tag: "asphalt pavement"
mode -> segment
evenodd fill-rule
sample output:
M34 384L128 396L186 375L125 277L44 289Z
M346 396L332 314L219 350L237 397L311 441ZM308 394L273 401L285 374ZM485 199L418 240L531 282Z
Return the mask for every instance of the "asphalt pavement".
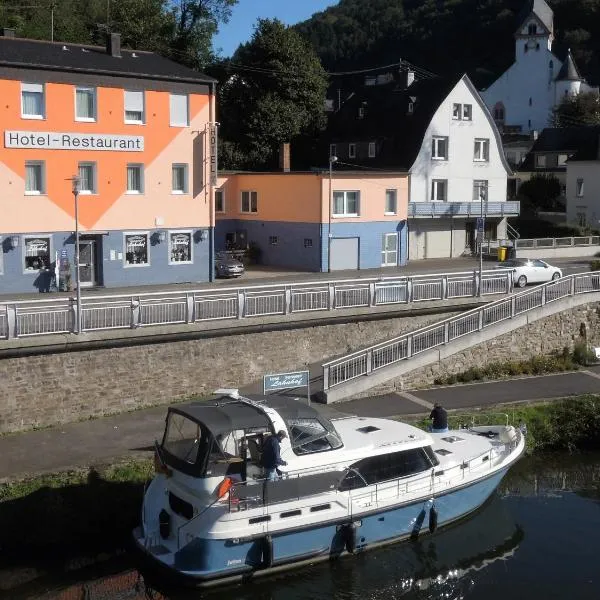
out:
M36 431L0 436L0 481L30 476L42 473L63 471L73 468L83 468L129 457L150 456L155 439L161 439L166 411L165 405L148 409ZM352 415L378 417L403 417L428 414L434 402L439 402L450 411L472 412L476 409L489 409L500 404L549 400L590 393L600 393L600 367L591 367L583 371L535 377L525 377L508 380L407 391L327 405L313 403L313 406L330 418ZM241 390L246 393L254 392L256 387L252 386Z

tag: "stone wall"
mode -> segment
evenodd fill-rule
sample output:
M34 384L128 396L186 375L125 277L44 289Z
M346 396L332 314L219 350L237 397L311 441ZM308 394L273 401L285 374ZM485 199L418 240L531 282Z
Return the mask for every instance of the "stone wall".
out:
M461 373L473 366L482 367L492 363L513 360L526 360L535 356L548 355L555 351L561 351L565 346L572 348L576 342L587 340L593 346L600 346L600 306L595 303L580 306L539 320L520 328L452 355L434 364L419 368L393 380L372 388L359 396L372 396L402 389L416 389L431 386L437 377Z
M191 396L208 394L220 387L240 387L262 378L264 373L303 369L309 364L358 349L453 315L460 311L446 313L337 324L183 341L114 348L107 348L0 360L0 433L53 425L177 401Z

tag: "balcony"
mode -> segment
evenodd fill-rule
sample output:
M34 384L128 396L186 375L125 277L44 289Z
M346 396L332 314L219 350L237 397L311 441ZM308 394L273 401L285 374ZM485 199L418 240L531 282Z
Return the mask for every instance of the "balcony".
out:
M481 215L481 203L477 201L471 202L409 202L408 207L408 218L453 217L476 217ZM484 204L484 214L489 217L514 217L519 215L520 211L520 201L507 201L505 202L491 202Z

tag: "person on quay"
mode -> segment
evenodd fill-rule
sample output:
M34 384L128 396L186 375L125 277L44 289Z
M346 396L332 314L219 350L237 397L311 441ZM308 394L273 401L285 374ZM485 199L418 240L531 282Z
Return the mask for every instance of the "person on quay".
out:
M272 435L267 438L263 444L262 457L262 465L265 471L265 479L272 481L276 481L279 475L278 468L280 466L286 466L287 462L282 460L280 454L280 444L283 439L287 437L287 433L283 430L279 430L276 435Z
M444 433L448 432L448 421L447 412L439 403L435 403L434 407L430 414L429 418L432 420L431 431L433 433Z

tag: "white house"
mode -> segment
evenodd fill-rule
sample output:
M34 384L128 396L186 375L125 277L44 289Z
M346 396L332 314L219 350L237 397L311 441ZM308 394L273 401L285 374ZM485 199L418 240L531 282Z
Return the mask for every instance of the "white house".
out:
M528 0L518 19L518 27L515 33L515 62L494 83L481 93L495 120L501 126L520 127L522 132L539 131L550 125L550 120L553 109L561 103L565 96L599 90L589 86L581 75L569 51L564 62L557 58L552 49L554 37L553 12L544 0Z
M330 119L328 134L329 152L337 156L336 169L361 167L365 169L405 169L409 174L408 235L408 260L461 256L474 248L477 219L483 213L486 218L486 238L506 239L506 217L519 215L519 202L507 202L507 177L511 172L503 152L499 131L488 109L467 75L453 78L434 77L417 81L408 73L398 81L381 85L367 85L355 92Z

